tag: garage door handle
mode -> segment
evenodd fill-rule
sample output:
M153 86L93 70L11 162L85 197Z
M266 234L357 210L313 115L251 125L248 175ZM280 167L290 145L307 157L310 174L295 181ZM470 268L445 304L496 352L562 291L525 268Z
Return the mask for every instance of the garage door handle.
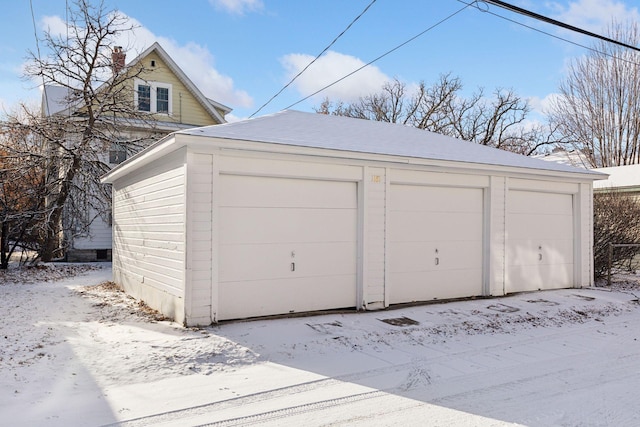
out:
M294 272L295 270L295 262L292 262L291 265L291 271Z
M539 255L539 261L542 261L543 257L541 253Z
M435 259L435 265L439 265L439 259L437 256Z

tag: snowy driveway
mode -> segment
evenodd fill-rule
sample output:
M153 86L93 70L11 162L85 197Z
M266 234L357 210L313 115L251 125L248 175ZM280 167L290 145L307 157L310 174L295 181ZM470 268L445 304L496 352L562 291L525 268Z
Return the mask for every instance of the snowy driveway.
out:
M1 328L4 344L0 350L0 419L12 425L102 426L269 425L273 426L360 425L494 426L505 425L548 426L601 426L640 425L639 405L640 369L640 310L634 284L618 284L614 290L596 288L528 293L510 297L432 304L380 312L340 314L234 323L200 329L185 329L165 321L157 321L121 293L104 286L84 288L110 279L109 264L66 279L74 271L56 265L30 276L0 277L0 306L5 314ZM57 275L59 280L42 282Z

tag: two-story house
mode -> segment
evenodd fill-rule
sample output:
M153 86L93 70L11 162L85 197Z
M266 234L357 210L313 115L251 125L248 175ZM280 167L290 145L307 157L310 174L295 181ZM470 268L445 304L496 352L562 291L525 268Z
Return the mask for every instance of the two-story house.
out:
M112 124L118 127L118 133L125 136L121 142L114 142L102 154L103 162L111 167L121 162L150 143L172 132L189 128L226 123L225 115L230 112L230 108L205 96L158 43L155 43L127 64L122 47L114 47L112 53L112 66L115 73L134 72L125 89L130 95L130 101L137 111L149 119L143 120L119 117L114 117ZM107 260L111 259L112 233L110 209L87 204L86 209L81 209L84 217L78 219L77 208L74 214L65 214L63 222L63 240L67 261L86 261ZM83 105L69 105L68 89L58 86L45 86L43 94L42 110L44 115L69 114L82 110ZM81 203L83 195L78 193L73 199L74 204ZM129 141L137 141L134 146Z

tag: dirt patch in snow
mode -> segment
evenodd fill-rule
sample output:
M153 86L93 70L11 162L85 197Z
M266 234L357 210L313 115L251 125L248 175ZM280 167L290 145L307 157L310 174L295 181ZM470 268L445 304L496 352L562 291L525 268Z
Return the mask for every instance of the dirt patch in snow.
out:
M100 309L101 317L101 321L115 321L128 319L132 316L152 322L171 320L160 312L150 307L143 301L137 300L124 292L122 288L112 281L106 281L96 285L86 286L81 286L74 289L74 291L93 302L93 307Z
M89 322L73 326L77 334L91 339L80 339L75 351L83 358L90 360L94 352L109 352L111 348L118 347L117 356L100 361L93 360L92 364L102 383L107 384L152 381L175 375L188 375L196 373L208 375L218 372L233 370L239 366L254 363L259 356L247 348L228 339L211 334L209 328L185 328L168 319L161 313L151 308L143 301L139 301L125 293L118 285L109 280L95 285L74 287L74 292L90 302L93 312Z

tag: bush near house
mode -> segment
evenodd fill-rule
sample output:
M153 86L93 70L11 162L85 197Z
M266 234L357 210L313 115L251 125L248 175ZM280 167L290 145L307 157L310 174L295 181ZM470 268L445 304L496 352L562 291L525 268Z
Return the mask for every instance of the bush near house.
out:
M596 279L606 276L609 263L609 244L640 244L640 201L637 197L629 195L619 191L611 190L594 194L594 275ZM640 252L640 246L634 247L616 248L613 252L613 266L620 268L634 269L634 265L640 265L633 260Z

